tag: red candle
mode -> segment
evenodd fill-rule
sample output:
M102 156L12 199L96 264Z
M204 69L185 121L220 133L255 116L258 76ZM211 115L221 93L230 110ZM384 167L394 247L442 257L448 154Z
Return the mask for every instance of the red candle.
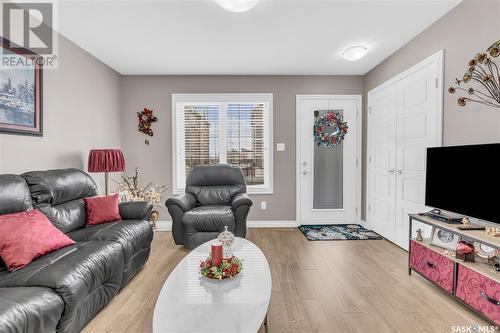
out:
M211 251L212 265L214 266L218 266L221 264L223 256L223 247L221 242L213 242L211 245Z

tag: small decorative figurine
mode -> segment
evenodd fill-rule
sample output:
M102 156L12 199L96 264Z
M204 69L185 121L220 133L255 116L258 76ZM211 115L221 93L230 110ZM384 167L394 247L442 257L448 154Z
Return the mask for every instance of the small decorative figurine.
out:
M416 236L416 241L422 242L423 241L422 230L421 228L420 228L416 230L417 235Z
M465 261L474 262L475 260L475 250L473 244L467 243L468 242L462 240L457 243L455 256L457 259L461 259Z
M224 226L225 230L221 233L220 233L218 237L218 241L222 243L223 247L223 259L227 260L233 258L232 248L231 248L235 238L234 234L229 231L227 226Z
M464 217L462 220L462 224L465 225L470 225L471 223L470 219L468 217Z
M491 227L486 227L485 229L487 234L492 236L495 237L500 237L500 230L499 228Z

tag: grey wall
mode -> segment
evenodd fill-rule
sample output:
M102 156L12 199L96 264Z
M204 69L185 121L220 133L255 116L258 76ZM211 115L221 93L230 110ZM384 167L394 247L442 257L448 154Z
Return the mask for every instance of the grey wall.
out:
M447 92L447 88L453 84L456 77L461 78L468 67L468 60L473 58L477 52L486 50L493 42L500 39L500 1L464 1L443 17L373 69L365 77L365 90L369 91L388 79L410 67L441 49L445 50L445 71L444 80L445 84L444 105L444 145L500 142L500 113L498 109L490 108L479 105L472 105L462 108L457 105L457 94L452 95Z
M172 172L171 107L171 93L274 93L273 105L274 195L252 195L255 205L252 209L249 218L251 220L295 220L295 140L296 94L363 94L363 76L125 76L122 80L122 115L121 119L122 135L122 143L125 150L128 172L132 172L135 165L141 168L143 182L149 181L165 184L172 184ZM149 146L144 145L144 136L138 133L136 112L145 107L152 108L158 115L159 121L153 125L155 134ZM276 152L275 145L280 142L286 143L286 152ZM267 200L267 211L260 210L260 200ZM164 214L160 219L167 219L168 215Z
M455 78L461 78L468 67L467 64L479 51L483 51L494 42L500 39L500 1L464 1L389 57L366 74L365 79L365 97L367 92L401 72L409 68L438 51L443 49L445 54L444 79L445 92L444 97L444 113L443 144L449 145L500 142L500 110L479 105L469 105L463 108L457 105L458 94L452 95L447 92L448 87L454 84ZM365 153L363 161L363 175L366 176L366 136L362 147ZM367 108L365 107L363 115L365 134L366 130ZM366 196L366 183L363 183L363 203ZM362 217L366 212L366 206L363 204Z
M116 72L65 38L60 35L59 40L59 69L45 70L43 86L43 124L44 136L40 137L0 134L0 173L20 173L31 170L71 167L86 169L88 149L101 147L106 148L120 147L120 110L119 106L120 98L120 75ZM98 182L99 188L103 188L103 176L99 174L92 174Z

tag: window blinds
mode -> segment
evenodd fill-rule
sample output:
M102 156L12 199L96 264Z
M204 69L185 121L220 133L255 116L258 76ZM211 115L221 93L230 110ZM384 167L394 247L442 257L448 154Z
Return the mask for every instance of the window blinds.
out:
M176 103L175 110L175 139L176 143L174 147L177 151L174 174L176 178L175 183L177 188L183 187L191 169L197 165L202 165L222 163L227 163L241 166L250 190L253 187L266 188L269 177L266 173L268 168L268 162L267 134L269 130L266 118L266 113L270 103L231 102L203 103L186 103Z

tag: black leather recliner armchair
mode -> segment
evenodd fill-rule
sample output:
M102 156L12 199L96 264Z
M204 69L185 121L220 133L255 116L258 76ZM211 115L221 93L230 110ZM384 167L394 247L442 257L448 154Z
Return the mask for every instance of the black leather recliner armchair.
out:
M216 238L225 226L238 237L246 237L246 220L252 201L246 193L246 185L243 173L239 167L225 164L196 166L192 169L186 181L185 193L168 199L166 205L172 218L172 233L176 245L184 245L187 249L192 249L209 240Z

